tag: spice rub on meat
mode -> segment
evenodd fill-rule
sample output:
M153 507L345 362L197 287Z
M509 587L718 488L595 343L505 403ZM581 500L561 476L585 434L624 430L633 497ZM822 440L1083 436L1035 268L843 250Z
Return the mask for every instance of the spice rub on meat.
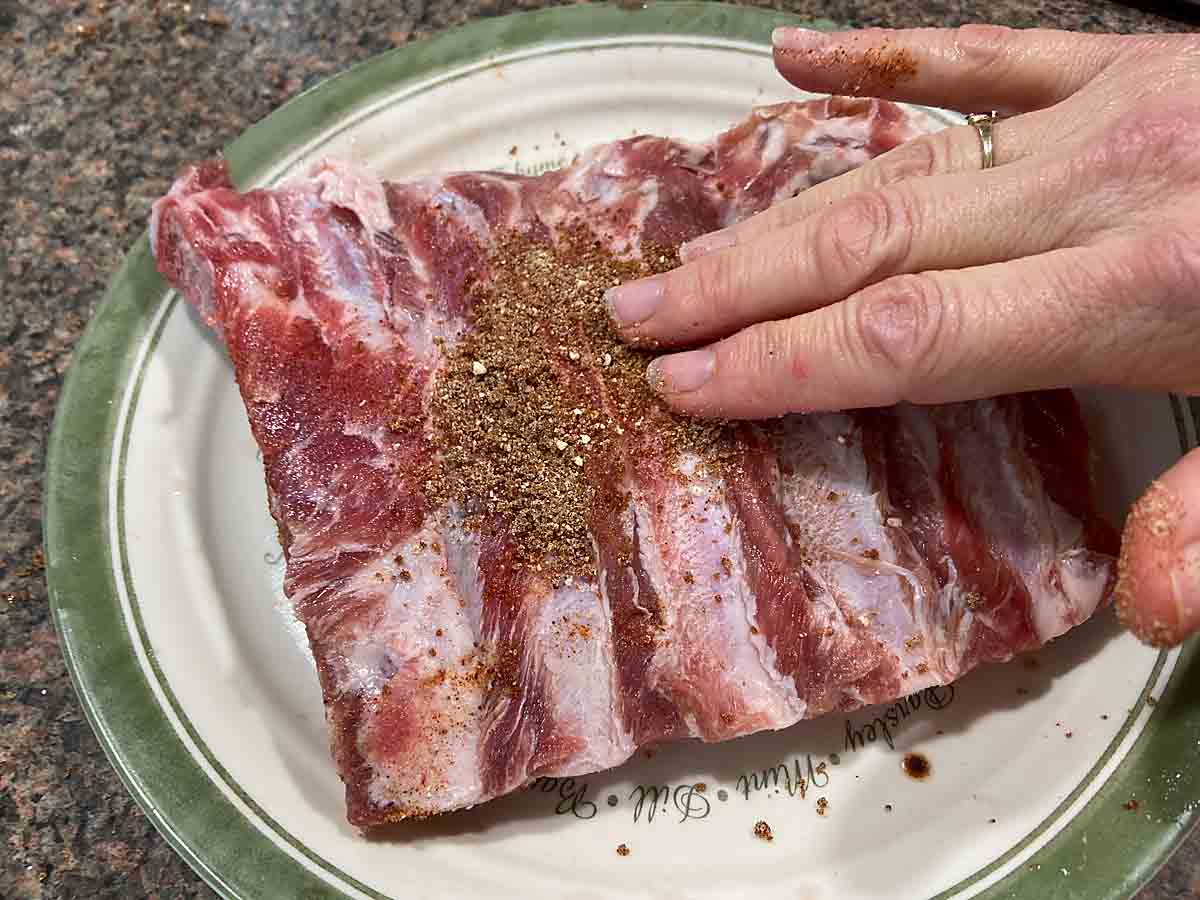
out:
M599 294L609 283L671 266L678 243L744 218L919 134L920 121L887 102L832 98L763 108L705 144L641 136L594 148L562 170L531 177L500 173L466 173L389 183L348 165L324 161L275 189L238 192L220 163L188 168L153 212L151 239L158 267L224 339L263 460L270 504L288 562L284 586L313 648L350 822L365 826L472 806L546 775L577 775L616 766L646 744L690 736L715 741L896 698L1045 642L1087 618L1110 591L1111 538L1094 514L1087 478L1087 438L1072 396L1063 391L953 405L794 417L761 424L701 423L672 416L644 386L644 354L618 344L607 329Z
M465 336L446 350L446 360L434 381L430 419L439 459L428 484L433 497L462 509L467 527L484 528L489 520L502 522L519 560L559 584L568 577L591 579L596 570L590 522L614 514L629 501L605 487L620 483L630 452L656 453L666 471L670 455L689 449L706 465L719 465L738 445L729 426L687 418L672 412L651 390L644 375L652 354L622 344L611 325L603 299L604 289L630 279L666 271L678 263L676 250L643 245L641 259L617 259L591 233L575 228L548 245L519 234L501 236L489 260L488 277L472 287L472 313Z

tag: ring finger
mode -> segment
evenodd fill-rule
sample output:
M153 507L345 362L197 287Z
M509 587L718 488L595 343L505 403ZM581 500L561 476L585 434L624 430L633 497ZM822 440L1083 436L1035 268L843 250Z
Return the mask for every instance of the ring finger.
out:
M911 140L842 175L821 183L738 224L696 238L680 247L680 256L684 263L732 246L747 243L807 218L856 193L875 190L913 179L960 172L978 172L983 164L982 137L973 125L960 125ZM999 122L992 128L993 166L1000 166L1023 159L1046 145L1042 116L1033 114Z

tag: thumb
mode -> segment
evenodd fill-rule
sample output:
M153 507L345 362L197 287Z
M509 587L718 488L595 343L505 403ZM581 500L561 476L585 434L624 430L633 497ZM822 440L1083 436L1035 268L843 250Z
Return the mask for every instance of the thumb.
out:
M1124 529L1114 600L1120 621L1142 641L1154 646L1174 646L1200 628L1200 448L1187 454L1150 486L1129 512Z

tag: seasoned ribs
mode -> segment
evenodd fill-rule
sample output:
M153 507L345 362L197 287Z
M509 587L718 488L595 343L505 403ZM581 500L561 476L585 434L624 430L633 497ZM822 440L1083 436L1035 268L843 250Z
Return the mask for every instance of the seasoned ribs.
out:
M278 188L237 192L220 162L188 168L154 210L150 237L159 269L223 338L263 458L271 506L287 561L285 590L307 630L324 694L333 755L345 785L349 820L361 827L467 807L519 788L538 775L578 775L617 766L645 744L688 737L720 741L826 713L888 701L1036 647L1088 618L1111 590L1113 537L1092 509L1086 433L1071 393L1052 392L958 404L790 417L767 426L739 425L738 465L723 471L680 451L655 468L632 452L617 479L624 506L591 522L591 576L558 583L521 564L503 527L472 529L458 505L433 500L425 480L433 458L429 403L447 354L471 327L474 286L488 282L489 254L506 232L553 244L568 229L585 229L617 258L637 259L644 246L667 247L731 224L886 151L921 132L917 118L887 102L832 98L763 108L706 144L642 136L594 148L560 170L533 177L496 173L465 173L388 183L343 163L324 161ZM627 441L654 439L626 428Z

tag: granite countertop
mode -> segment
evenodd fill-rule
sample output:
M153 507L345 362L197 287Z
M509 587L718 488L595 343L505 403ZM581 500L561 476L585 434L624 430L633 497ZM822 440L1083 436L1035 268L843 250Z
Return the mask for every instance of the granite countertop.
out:
M0 898L209 898L215 896L151 827L112 770L81 712L60 654L48 609L40 546L41 480L47 431L73 347L120 259L145 227L151 202L166 190L180 163L212 155L243 129L304 88L351 63L474 18L551 4L537 0L258 0L79 2L72 0L0 0L0 418L0 803ZM1186 27L1161 16L1108 2L1060 0L1054 8L1034 0L787 0L766 5L861 26L957 25L969 21L1127 32L1174 30ZM1196 835L1140 896L1144 900L1200 896L1200 838Z

